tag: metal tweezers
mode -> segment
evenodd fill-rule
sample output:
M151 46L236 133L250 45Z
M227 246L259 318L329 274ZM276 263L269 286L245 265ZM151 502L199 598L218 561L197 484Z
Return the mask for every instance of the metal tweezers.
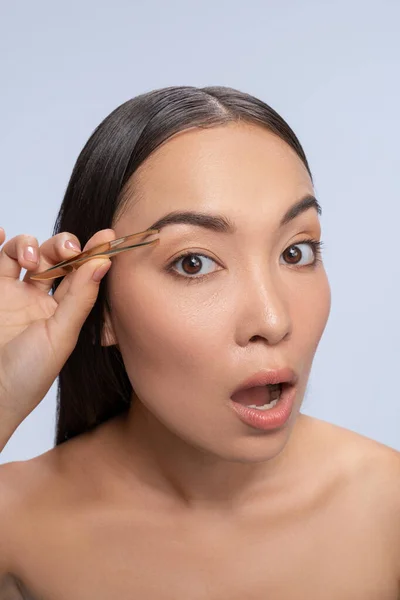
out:
M153 244L160 241L159 238L154 240L130 245L120 248L121 244L143 235L149 235L159 233L160 229L149 229L144 231L119 238L115 240L103 243L81 253L71 258L61 262L46 270L29 276L31 280L47 280L62 277L75 270L84 263L93 258L111 257L125 251L136 247Z

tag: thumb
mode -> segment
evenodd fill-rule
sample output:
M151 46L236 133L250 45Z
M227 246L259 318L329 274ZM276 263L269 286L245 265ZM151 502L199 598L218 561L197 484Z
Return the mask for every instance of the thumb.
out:
M110 259L91 259L82 265L72 274L71 281L65 293L59 303L49 323L50 329L56 328L57 332L56 336L58 344L64 345L61 341L65 341L66 345L74 347L80 331L84 323L95 303L98 295L100 281L110 269L112 263Z

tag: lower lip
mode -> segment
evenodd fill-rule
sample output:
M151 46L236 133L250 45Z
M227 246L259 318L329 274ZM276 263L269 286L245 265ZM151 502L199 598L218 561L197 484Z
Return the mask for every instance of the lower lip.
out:
M273 430L284 426L290 417L293 408L296 392L296 388L291 385L284 385L281 394L280 398L276 406L271 409L266 411L262 411L252 408L250 408L243 404L231 400L232 407L235 412L244 423L260 430Z

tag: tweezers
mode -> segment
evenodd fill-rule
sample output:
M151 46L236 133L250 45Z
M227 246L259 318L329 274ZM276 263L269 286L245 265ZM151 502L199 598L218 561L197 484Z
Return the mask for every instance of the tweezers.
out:
M160 241L159 238L154 240L130 245L122 247L118 247L125 242L130 241L140 236L159 233L160 229L149 229L144 231L119 238L115 240L103 243L81 253L69 259L63 261L44 271L29 276L31 280L47 280L62 277L75 270L80 266L93 258L111 257L127 250L137 247L153 244Z

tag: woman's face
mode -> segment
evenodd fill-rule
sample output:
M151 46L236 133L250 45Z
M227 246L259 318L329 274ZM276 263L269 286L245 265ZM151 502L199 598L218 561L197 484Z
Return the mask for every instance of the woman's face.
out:
M245 462L266 460L279 453L287 441L301 405L314 355L328 317L330 306L330 290L322 262L316 261L312 246L304 240L320 240L320 226L317 210L312 206L282 226L281 221L289 209L305 196L314 194L312 183L305 167L294 151L282 140L260 127L244 124L231 124L203 130L192 129L174 136L155 151L136 172L131 183L131 202L113 227L118 237L144 230L171 211L192 211L223 215L237 228L233 234L190 224L172 224L161 229L159 244L135 249L115 257L108 278L108 292L112 308L111 320L108 324L108 340L119 344L128 375L146 417L190 445L226 459ZM258 371L290 366L298 376L295 406L286 427L274 432L260 432L244 424L231 409L230 400L231 391L244 380ZM178 259L183 252L190 252L190 257ZM287 248L302 243L291 252Z

